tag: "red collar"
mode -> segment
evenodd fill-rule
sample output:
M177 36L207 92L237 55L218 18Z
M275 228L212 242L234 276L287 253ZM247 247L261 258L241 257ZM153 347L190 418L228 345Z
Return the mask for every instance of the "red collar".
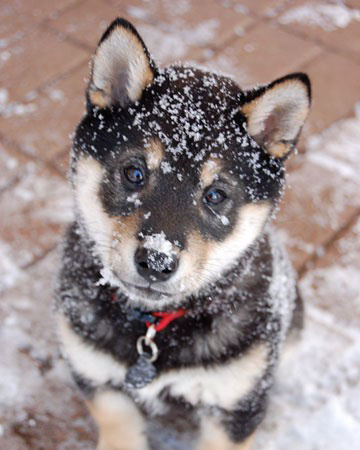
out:
M178 310L167 312L151 312L150 314L155 317L160 318L161 318L159 322L158 323L154 325L154 327L157 332L161 331L167 327L172 321L183 316L187 313L187 309L178 309ZM149 328L152 324L148 321L146 323L147 328Z
M177 310L168 312L142 312L136 309L131 311L133 312L130 314L131 320L135 319L145 322L148 329L151 325L154 325L154 329L158 332L164 329L174 320L183 316L187 313L186 309L181 308ZM157 322L159 323L154 324L154 319L152 321L150 316L161 319ZM116 302L117 298L116 293L112 293L112 301ZM136 310L136 314L132 314L135 312Z

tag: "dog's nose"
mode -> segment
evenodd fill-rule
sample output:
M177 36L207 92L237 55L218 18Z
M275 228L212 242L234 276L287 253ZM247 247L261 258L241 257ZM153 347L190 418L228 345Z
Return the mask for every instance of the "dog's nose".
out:
M175 254L168 255L154 250L141 247L135 252L135 262L138 273L147 280L152 282L168 280L176 271L178 267L178 260Z

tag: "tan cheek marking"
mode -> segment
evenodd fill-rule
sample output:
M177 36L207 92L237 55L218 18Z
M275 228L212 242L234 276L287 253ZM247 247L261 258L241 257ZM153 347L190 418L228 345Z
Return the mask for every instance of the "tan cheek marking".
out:
M239 212L237 222L232 232L223 241L219 242L208 239L204 239L198 232L193 232L189 234L187 246L187 250L183 252L182 258L183 262L181 273L180 273L183 280L184 289L188 289L197 290L203 285L215 280L224 269L230 267L252 243L259 235L266 221L271 208L268 202L254 204L249 204L242 207Z
M208 246L204 240L199 233L194 231L188 234L187 241L187 249L181 253L181 259L183 262L182 275L188 282L192 279L192 275L197 272L201 270L203 263L207 258ZM193 285L192 288L196 288Z
M123 394L118 392L110 391L105 391L96 394L92 401L87 401L87 405L99 428L99 435L98 450L148 450L145 434L145 426L144 421L132 400Z
M76 174L74 178L74 187L75 201L83 219L90 236L96 244L97 250L104 263L108 263L109 253L109 248L111 245L113 229L113 220L105 211L99 197L99 192L102 179L104 175L104 170L100 163L91 157L82 157L78 162L76 168Z
M218 174L221 170L222 169L222 165L220 161L216 159L208 159L210 160L206 161L202 169L200 176L200 180L201 184L203 187L210 186L216 178Z
M236 224L231 234L226 237L224 241L218 242L212 241L210 240L208 244L208 256L215 259L219 258L223 261L231 262L238 258L241 254L253 241L259 234L268 216L270 209L270 205L267 201L262 203L252 204L247 204L240 209Z
M196 450L251 450L254 437L254 434L249 437L244 441L240 443L235 443L230 440L224 429L214 418L208 417L204 417L201 424L201 432L200 439L197 446L196 445Z
M153 139L145 148L147 163L149 169L152 170L158 169L164 156L164 153L163 148L161 142L157 139Z
M127 216L123 216L119 217L114 220L114 231L115 237L117 236L122 243L124 239L135 239L138 231L139 231L141 212L135 212L134 214Z
M137 237L137 233L139 229L140 217L141 213L138 212L133 215L117 218L114 222L113 238L117 241L118 245L116 251L112 252L111 257L111 263L116 266L120 261L126 262L126 267L130 268L130 261L132 261L138 244Z

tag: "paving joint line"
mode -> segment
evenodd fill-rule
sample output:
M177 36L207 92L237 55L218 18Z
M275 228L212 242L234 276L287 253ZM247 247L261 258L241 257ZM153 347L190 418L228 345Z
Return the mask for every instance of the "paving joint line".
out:
M311 270L313 265L318 261L325 257L328 252L338 240L339 240L353 227L360 216L360 208L357 208L355 211L345 223L331 235L327 241L320 246L324 250L320 256L318 253L314 252L306 259L298 271L298 275L299 279L303 278L306 273Z
M35 265L40 262L44 259L52 252L56 250L58 246L58 244L54 244L48 248L41 253L41 254L34 257L31 261L27 263L22 266L19 266L19 269L25 271L29 269Z
M17 142L12 140L1 134L0 135L0 142L10 147L20 154L20 155L24 156L30 160L28 161L34 163L38 166L36 167L41 169L41 165L39 168L39 163L44 167L49 169L50 171L55 172L59 175L60 174L64 179L64 175L53 163L52 165L52 160L47 160L42 157L38 155L33 155L23 150L21 146ZM10 188L16 185L21 179L24 173L23 171L17 178L19 178L12 183L1 189L0 194L6 191Z
M20 103L25 103L30 101L26 98L30 91L39 94L44 94L44 90L48 87L55 83L64 79L69 76L81 67L89 62L89 56L87 58L70 68L66 71L52 77L45 81L41 84L39 86L35 87L29 91L16 101ZM25 153L28 155L30 154ZM0 137L1 140L1 134ZM85 91L85 86L84 89Z
M0 189L0 197L9 190L15 187L20 181L22 177L23 173L20 175L16 175L4 186Z
M59 176L65 180L67 180L68 179L67 174L62 171L53 160L51 160L46 162L46 167L47 167L56 172ZM58 156L59 158L59 155Z
M89 63L89 57L87 57L87 58L76 64L70 68L66 71L59 74L47 80L35 89L37 92L42 94L46 88L57 82L58 82L66 78L71 75L84 65Z
M220 45L211 47L211 46L207 47L210 48L213 52L213 53L210 57L206 57L206 56L198 58L198 63L203 64L209 62L214 58L222 51L226 50L226 48L230 46L235 42L242 39L248 32L250 32L259 26L262 22L261 20L258 20L244 27L244 33L243 35L239 35L233 34L228 38L223 41Z
M36 157L36 156L29 153L22 149L21 145L20 145L15 141L10 138L10 139L1 133L0 134L0 143L2 143L6 146L10 147L13 149L21 155L26 157L30 160L34 162L36 162L40 160L42 162L46 162L40 157Z
M319 39L308 35L297 30L295 30L286 25L283 25L276 20L275 21L280 29L288 34L295 36L318 46L322 48L326 52L334 54L341 56L358 64L360 64L360 57L356 53L346 49L339 49L325 43Z
M59 30L51 26L48 21L47 22L42 24L41 26L43 30L48 32L56 36L61 38L64 41L70 44L87 51L93 52L94 48L88 44L78 39L71 36L65 32Z
M41 21L37 24L41 27L45 24L49 22L57 19L61 15L78 6L79 5L83 4L87 1L85 0L74 0L73 2L63 8L61 8L58 10L54 11L53 16L52 18L51 14L46 17Z
M320 52L310 56L303 61L299 66L299 69L297 70L301 71L305 70L315 61L320 58L327 53L324 49L320 49Z

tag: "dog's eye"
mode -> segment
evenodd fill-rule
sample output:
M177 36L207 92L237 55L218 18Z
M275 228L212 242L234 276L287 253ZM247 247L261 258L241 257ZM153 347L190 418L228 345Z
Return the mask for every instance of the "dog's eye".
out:
M138 186L142 186L144 183L144 173L142 169L138 167L132 165L125 168L124 169L124 174L127 181L134 185Z
M218 205L224 201L227 197L224 191L214 188L210 188L206 193L204 196L204 202L209 205L214 206Z

